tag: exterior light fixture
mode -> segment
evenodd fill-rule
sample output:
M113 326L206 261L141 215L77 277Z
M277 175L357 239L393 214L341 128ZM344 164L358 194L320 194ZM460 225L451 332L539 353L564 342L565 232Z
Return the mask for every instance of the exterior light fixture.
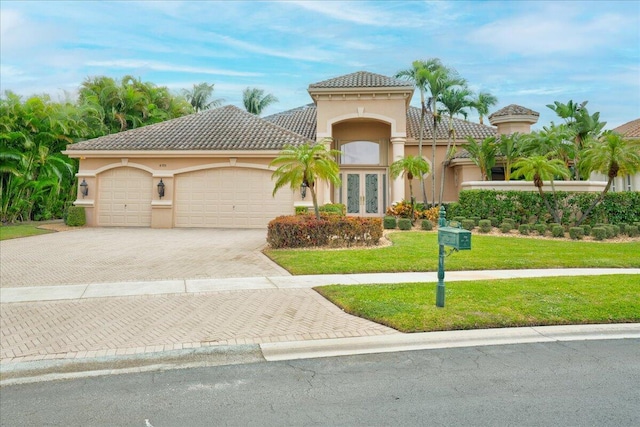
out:
M160 198L164 197L165 193L165 185L161 179L159 183L157 185L158 194Z
M306 191L308 186L305 180L301 185L300 189L300 193L303 200L305 199L306 195Z
M84 199L87 195L88 197L88 184L87 184L85 179L84 178L82 182L80 185L80 191L82 195L82 196Z

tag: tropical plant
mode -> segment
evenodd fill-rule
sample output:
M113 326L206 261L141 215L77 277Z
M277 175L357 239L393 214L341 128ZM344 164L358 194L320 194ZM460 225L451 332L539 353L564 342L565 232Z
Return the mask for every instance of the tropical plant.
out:
M311 192L316 219L320 220L320 216L317 199L316 184L318 180L325 180L335 185L340 185L339 168L334 156L339 155L340 151L327 149L324 143L328 141L324 140L313 144L307 143L296 146L287 146L280 153L269 165L276 168L271 177L276 180L273 192L273 196L281 188L287 185L293 190L299 189L304 183Z
M389 172L394 179L404 175L409 181L410 198L412 207L415 205L415 199L413 195L412 181L416 177L420 177L429 172L430 168L428 162L423 157L409 155L397 160L391 164Z
M483 182L484 181L491 180L491 170L496 162L496 154L497 148L495 140L495 137L488 137L484 139L479 143L473 137L467 137L467 144L463 145L463 148L468 152L473 163L477 165L480 169Z
M497 143L498 155L504 163L504 177L505 181L510 181L512 164L519 158L521 150L520 144L521 134L517 133L506 135L500 135Z
M224 101L223 99L211 99L214 91L214 84L209 84L205 82L197 84L193 84L193 88L190 90L183 89L183 94L187 101L189 102L196 112L200 112L200 111L221 106Z
M473 108L478 112L479 116L479 123L483 125L483 117L488 115L490 107L494 106L498 103L498 99L493 95L487 92L479 92L473 100Z
M528 180L532 180L534 185L538 188L539 193L547 209L554 219L555 223L561 223L561 219L557 207L557 203L554 190L554 206L552 207L546 197L544 196L543 187L545 180L550 181L553 189L553 180L557 177L568 177L570 172L562 160L558 159L549 159L545 156L537 155L538 156L527 157L520 159L513 165L514 169L513 178L523 177Z
M263 89L253 88L247 87L243 92L243 103L245 107L246 111L259 116L265 108L274 103L278 102L278 100L274 95L270 94L265 94Z
M453 156L455 152L455 147L451 149L452 139L455 145L456 136L453 124L453 117L457 115L462 115L466 120L468 113L466 109L474 106L470 98L472 92L466 87L448 88L440 95L439 101L442 106L441 113L445 113L448 117L448 130L447 145L445 157L441 171L441 178L438 204L441 205L443 197L445 181L445 175L446 167Z
M601 203L616 177L631 175L640 172L640 143L637 141L630 141L623 139L621 135L617 133L608 131L604 133L601 139L597 141L592 141L585 149L583 155L583 171L587 174L594 172L598 172L607 175L607 184L598 198L591 204L578 221L576 226L579 226L588 216L597 205Z

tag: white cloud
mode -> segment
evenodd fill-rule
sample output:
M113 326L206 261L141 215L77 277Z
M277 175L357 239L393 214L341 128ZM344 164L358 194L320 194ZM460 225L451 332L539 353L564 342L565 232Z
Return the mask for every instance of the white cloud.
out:
M157 71L166 71L180 73L193 73L231 76L254 77L263 75L262 73L250 72L245 72L229 70L204 67L197 67L168 64L154 61L136 60L108 60L106 61L88 61L85 66L94 67L113 68L136 69L145 69Z

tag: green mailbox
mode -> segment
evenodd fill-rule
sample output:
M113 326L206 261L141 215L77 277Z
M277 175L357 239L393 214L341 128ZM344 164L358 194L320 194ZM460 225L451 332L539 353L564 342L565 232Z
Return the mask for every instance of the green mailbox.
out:
M438 244L440 245L452 247L457 250L471 250L471 232L465 229L446 226L443 227L439 227L438 232Z

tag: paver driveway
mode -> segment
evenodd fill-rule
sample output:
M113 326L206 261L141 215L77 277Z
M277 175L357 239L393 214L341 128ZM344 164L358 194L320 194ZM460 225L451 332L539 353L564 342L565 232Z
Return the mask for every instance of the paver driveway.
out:
M0 241L0 283L2 287L77 284L199 278L217 278L289 275L286 271L278 266L260 252L266 242L266 229L159 229L137 228L85 228L18 239Z

